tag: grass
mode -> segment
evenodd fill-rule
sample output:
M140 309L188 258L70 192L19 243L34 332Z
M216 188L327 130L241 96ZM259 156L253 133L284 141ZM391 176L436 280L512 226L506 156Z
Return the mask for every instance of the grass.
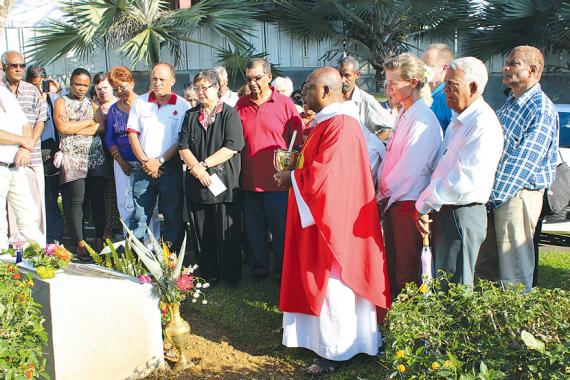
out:
M255 284L248 281L246 274L244 282L238 289L229 289L220 285L208 291L208 305L187 304L183 307L185 316L198 334L217 342L220 338L227 339L235 348L253 355L267 355L284 360L297 367L303 368L309 365L315 356L306 349L287 349L281 343L281 314L278 309L278 290L274 281L270 280ZM561 288L570 292L570 252L546 252L540 254L539 286L547 288ZM385 379L388 373L381 359L364 355L358 355L328 378L335 379Z

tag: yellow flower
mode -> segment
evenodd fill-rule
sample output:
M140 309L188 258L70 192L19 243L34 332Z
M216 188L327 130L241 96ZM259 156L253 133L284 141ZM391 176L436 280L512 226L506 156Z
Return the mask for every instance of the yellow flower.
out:
M427 292L428 288L426 283L422 283L422 284L419 288L419 292L423 294L425 294Z
M27 286L33 287L34 286L34 282L32 280L28 280L27 284L29 285Z
M404 373L406 371L406 367L402 364L399 364L397 368L400 373Z
M396 352L396 357L400 359L405 357L405 351L401 350L400 350Z
M450 368L454 365L453 364L450 360L445 360L443 363L443 367L446 368Z
M167 244L163 242L162 244L163 248L163 260L165 265L168 265L169 261L170 252Z
M436 370L440 368L440 364L438 362L434 362L431 364L431 368L434 370Z
M71 259L71 253L66 249L62 246L58 246L55 250L54 254L55 254L56 257L62 260L67 261Z

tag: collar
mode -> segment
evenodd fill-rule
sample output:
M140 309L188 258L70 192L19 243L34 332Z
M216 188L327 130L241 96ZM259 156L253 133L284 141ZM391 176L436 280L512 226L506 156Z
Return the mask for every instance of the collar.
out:
M205 127L213 123L215 119L215 115L220 114L218 113L222 112L224 102L220 100L218 100L213 112L210 116L209 120L206 120L205 113L203 105L201 105L200 113L198 117L198 121Z
M315 115L315 119L317 123L320 123L327 120L339 115L346 115L352 117L359 122L358 110L353 100L340 103L333 103L328 105L322 109L319 113Z
M516 104L520 107L521 107L526 103L529 101L529 100L536 92L541 91L541 87L539 83L538 82L522 94L519 98L515 98L511 91L508 100L516 102Z
M471 104L464 110L460 114L456 114L455 118L459 123L463 124L468 123L470 119L476 115L476 111L483 106L485 102L483 98L483 96L481 96Z
M169 99L163 105L167 104L172 105L176 105L177 100L177 96L175 92L173 91L170 95ZM154 93L154 91L150 91L149 93L148 100L150 103L156 103L159 109L161 106L161 104L158 104L157 99Z
M362 96L361 91L358 86L355 85L352 95L350 99L352 101L358 105L358 104L362 102Z
M402 107L399 112L398 115L398 120L400 120L404 118L406 118L410 115L414 114L419 107L425 106L427 109L427 106L421 97L420 97L406 110ZM395 123L394 126L396 125Z
M251 94L246 96L245 98L250 102L256 105L260 106L263 104L270 102L274 102L275 100L275 96L276 92L273 86L269 86L269 87L271 90L271 95L265 102L258 105L253 99L252 100Z
M443 92L444 86L445 86L445 82L443 82L436 86L436 87L432 92L432 97L434 97L438 95Z
M10 83L9 82L6 77L5 79L4 77L3 82L4 84L9 91L12 92ZM16 91L16 95L22 94L21 93L21 85L23 81L21 80L18 85Z

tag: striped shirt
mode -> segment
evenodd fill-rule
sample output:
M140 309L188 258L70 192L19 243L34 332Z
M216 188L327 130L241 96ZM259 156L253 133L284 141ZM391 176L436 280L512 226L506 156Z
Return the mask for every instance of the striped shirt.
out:
M490 199L492 206L497 207L512 198L522 189L535 190L548 188L553 181L556 167L559 130L559 119L554 105L537 83L517 99L511 93L507 98L505 103L496 114L503 126L504 144L503 154L499 163Z
M22 80L20 81L15 95L30 124L34 128L37 122L41 121L45 122L47 118L45 101L43 99L38 89L33 85ZM42 165L41 148L41 138L39 138L31 155L31 166L35 166ZM12 90L7 79L4 79L4 85L10 90Z

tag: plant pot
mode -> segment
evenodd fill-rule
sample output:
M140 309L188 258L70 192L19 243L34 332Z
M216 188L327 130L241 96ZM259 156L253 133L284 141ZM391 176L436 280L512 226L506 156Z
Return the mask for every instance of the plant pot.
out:
M180 371L193 365L186 356L185 350L190 344L190 324L180 316L179 304L173 304L169 306L171 317L170 321L165 328L165 334L167 338L177 350L179 353L179 359L174 368L175 371Z

